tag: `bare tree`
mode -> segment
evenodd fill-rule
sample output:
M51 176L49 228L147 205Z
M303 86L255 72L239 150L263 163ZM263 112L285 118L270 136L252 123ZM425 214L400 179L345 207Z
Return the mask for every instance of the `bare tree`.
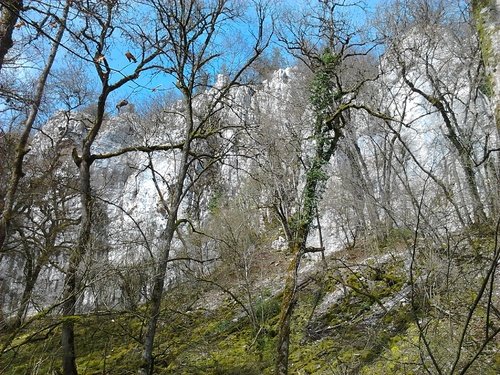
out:
M391 163L389 172L393 177L387 196L393 196L391 219L401 230L413 232L409 278L411 306L419 344L407 352L416 360L421 371L440 374L464 374L471 371L482 372L487 366L477 361L499 333L492 321L497 320L495 301L490 298L497 274L498 230L491 222L498 210L488 202L496 197L496 190L489 182L497 183L496 166L482 164L497 147L498 140L484 85L484 72L477 38L468 9L447 1L395 1L379 30L389 43L381 63L383 92L387 101L378 108L391 116L378 123L377 131L370 137L375 150L368 152ZM462 299L463 288L470 288L473 299ZM489 256L473 259L475 254L484 252ZM487 236L487 244L476 240Z
M73 149L73 158L79 172L78 192L80 196L81 218L79 231L76 243L71 252L65 272L65 279L63 296L62 351L62 359L63 375L77 374L74 329L74 324L71 318L76 312L77 299L82 290L79 280L79 272L82 260L93 247L92 234L95 215L95 202L92 186L91 166L99 157L93 154L91 149L103 125L109 96L127 83L132 82L139 77L140 73L149 69L149 64L161 53L163 45L162 40L153 37L147 41L144 36L139 45L141 55L131 72L124 72L107 60L106 54L113 42L114 32L118 26L126 31L126 13L121 9L133 9L130 3L128 8L123 8L121 3L114 1L106 1L104 12L101 3L86 2L76 4L81 19L73 18L73 24L78 25L80 20L84 28L77 34L73 34L75 44L78 52L89 63L93 66L100 82L100 90L95 111L90 119L83 119L85 132L81 147ZM125 35L134 36L134 25L130 25L132 31ZM105 157L113 157L113 153ZM154 24L152 33L154 36Z
M58 51L59 50L61 41L66 30L66 23L69 12L70 1L67 1L62 9L57 26L57 31L53 39L50 51L44 64L44 66L38 79L33 97L29 102L29 112L24 123L24 127L16 143L15 157L12 164L9 181L5 189L5 196L2 196L2 211L0 219L0 252L3 252L5 242L9 232L14 212L14 206L17 192L20 181L24 174L23 170L23 166L25 155L29 152L28 143L31 132L39 113L39 109L43 99L47 81Z
M320 1L318 5L311 5L311 11L288 19L282 32L281 38L289 50L311 70L314 76L310 85L310 100L312 111L310 131L309 137L312 141L312 155L304 161L304 185L300 192L300 199L294 215L290 217L279 216L289 242L289 249L292 257L283 294L280 319L278 327L278 335L275 372L281 375L288 374L288 357L290 341L290 329L294 307L296 303L300 262L305 253L319 249L307 247L307 241L313 223L317 215L317 208L328 176L325 170L344 135L344 128L351 123L351 109L355 104L359 90L372 77L361 73L346 75L346 69L358 56L368 53L369 48L363 48L363 42L354 42L359 31L344 18L349 9L354 9L359 5L355 2Z
M225 130L212 121L221 109L232 88L236 86L244 73L268 45L270 36L265 31L265 22L270 10L269 5L264 2L251 2L257 18L252 26L250 45L247 51L238 51L238 60L232 68L228 65L228 76L219 78L211 90L205 104L200 111L196 106L199 85L206 85L205 72L217 69L217 65L223 62L231 63L229 53L236 52L227 47L232 37L222 31L232 29L247 16L242 3L233 3L223 0L216 0L208 2L180 0L168 3L154 1L153 4L158 13L159 20L166 34L166 45L163 65L158 67L164 72L174 78L182 99L182 112L176 115L182 119L183 127L176 158L178 162L173 180L161 187L157 182L157 190L167 218L153 281L151 296L147 306L147 325L144 334L144 342L141 373L150 375L154 372L154 343L157 324L160 317L162 299L165 289L165 282L175 234L179 227L184 221L179 218L182 203L198 178L229 151L235 133L229 129ZM208 153L196 146L215 136L219 136L224 143L222 147ZM154 162L150 167L154 178L159 174ZM197 173L191 174L197 169Z
M480 56L480 51L468 13L463 9L445 1L420 2L395 2L395 9L402 13L388 15L383 30L389 44L383 68L392 88L388 90L397 98L405 97L404 102L405 111L400 119L411 129L420 134L416 140L422 145L442 150L443 156L441 160L426 161L417 154L420 168L433 178L447 196L457 193L447 185L442 170L451 167L463 176L463 201L449 202L455 205L458 217L466 223L485 223L489 214L496 212L496 208L484 204L484 187L491 191L484 182L484 176L497 174L491 165L482 165L484 154L489 154L497 138L492 126L492 116L488 114L486 95L481 90L485 74ZM417 144L404 137L408 147L414 149ZM433 123L435 127L422 126L426 121ZM405 18L405 12L412 16Z
M70 5L68 1L61 15L57 33L54 39L51 50L44 68L37 84L36 92L30 106L30 112L26 120L25 125L17 146L17 154L14 163L8 188L5 194L4 205L0 222L0 249L4 243L12 213L12 209L18 184L22 176L22 166L24 157L28 151L27 146L28 141L33 125L36 121L40 105L44 94L45 86L60 46L61 41L66 29L66 20L68 16Z

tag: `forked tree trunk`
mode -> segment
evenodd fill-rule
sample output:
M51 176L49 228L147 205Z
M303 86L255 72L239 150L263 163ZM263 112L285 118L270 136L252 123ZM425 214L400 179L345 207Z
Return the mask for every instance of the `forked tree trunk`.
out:
M290 337L292 316L297 299L298 273L301 259L307 250L306 245L310 230L317 213L317 204L320 198L320 185L326 181L327 177L322 169L329 162L335 150L342 135L340 129L344 126L338 118L330 120L324 127L322 117L317 120L315 133L317 141L315 148L315 157L306 174L306 181L302 193L302 206L299 211L300 215L299 222L291 235L292 237L289 246L292 254L282 298L276 348L275 373L279 375L288 375ZM333 136L328 136L330 132L334 132Z

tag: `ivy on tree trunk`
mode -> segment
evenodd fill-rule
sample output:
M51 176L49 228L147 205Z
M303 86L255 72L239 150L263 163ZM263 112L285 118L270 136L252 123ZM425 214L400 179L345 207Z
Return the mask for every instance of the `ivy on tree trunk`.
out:
M298 210L298 215L284 224L290 234L289 243L289 250L292 254L282 298L278 331L275 370L277 375L288 375L288 362L290 341L291 321L297 298L298 274L301 259L307 251L306 245L310 230L316 216L318 202L321 198L322 191L328 177L324 169L333 155L342 136L342 129L345 123L344 113L348 107L340 105L336 108L331 108L340 95L340 91L335 88L335 84L326 71L333 68L336 60L332 54L326 52L321 59L323 65L311 83L311 93L310 100L314 111L315 121L313 135L315 142L315 155L309 167L306 171L306 182L302 192L302 203Z

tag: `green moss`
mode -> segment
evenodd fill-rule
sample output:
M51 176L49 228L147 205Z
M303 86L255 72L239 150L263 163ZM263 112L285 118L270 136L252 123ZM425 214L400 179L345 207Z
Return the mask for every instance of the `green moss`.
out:
M446 346L451 349L453 342L442 339L451 337L448 319L431 302L444 303L444 296L436 295L432 302L426 295L419 311L411 311L411 304L391 306L384 310L380 305L399 294L408 277L403 260L395 257L383 264L375 258L369 262L356 261L355 265L337 262L338 268L327 271L322 270L310 275L310 282L301 284L291 326L290 373L299 374L422 374L421 343L414 321L416 313L429 322L430 339L440 361L445 361L447 353L439 348ZM159 324L155 350L157 374L207 374L272 374L276 339L275 334L280 307L279 298L269 291L260 293L260 298L254 300L254 310L261 320L256 324L243 314L241 308L228 298L218 309L211 311L196 309L185 311L177 307L195 299L187 287L174 292L166 298ZM116 314L104 316L83 316L69 318L75 323L78 365L81 374L125 374L138 371L141 346L139 340L143 324L138 311L134 314ZM4 363L13 362L4 375L39 373L50 373L60 368L59 348L60 331L57 327L46 339L24 346L1 359ZM499 343L493 342L482 362L474 367L474 373L489 374L498 373L500 360L493 354L499 351ZM457 311L473 301L477 295L460 290L460 301L451 295L449 305ZM336 292L339 288L346 293L335 303L323 308L321 315L318 308L326 294ZM483 332L485 311L480 305L473 322L474 327L470 332ZM491 250L491 237L478 235L477 239L489 244L487 248ZM472 269L460 268L475 274L472 261L466 264ZM31 332L22 332L23 338L29 337ZM473 336L467 336L467 342L473 342Z
M280 312L280 301L276 298L268 298L266 299L262 299L258 300L255 309L255 313L258 319L263 323L269 322L269 320L278 316Z
M379 240L379 248L382 250L396 249L400 246L406 246L412 242L414 238L414 232L410 230L402 228L393 228L381 238Z
M208 209L210 213L210 214L215 215L217 214L219 209L221 208L222 192L218 189L210 198L208 205Z
M82 316L66 316L61 318L61 322L68 322L77 323L81 323L83 320Z
M492 35L496 30L492 29L490 23L485 18L485 16L489 16L489 12L484 12L483 9L489 7L489 2L482 0L472 1L473 16L475 20L476 28L478 34L482 57L484 63L486 67L496 66L498 62L494 55ZM483 94L490 98L492 98L496 89L494 86L493 72L487 68L487 71L482 78L480 83L479 88ZM499 118L498 114L496 114L498 123Z

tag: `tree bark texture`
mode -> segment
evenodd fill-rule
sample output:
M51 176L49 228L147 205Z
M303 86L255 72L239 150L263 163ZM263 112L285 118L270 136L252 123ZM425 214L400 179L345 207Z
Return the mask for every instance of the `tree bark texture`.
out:
M500 127L500 74L498 70L500 63L500 45L498 41L500 37L500 1L496 0L473 0L471 2L473 15L479 39L482 55L482 59L486 69L486 74L485 81L490 91L497 127Z
M297 297L298 273L301 259L306 251L306 245L310 230L317 213L317 204L321 195L321 185L327 178L322 168L330 161L342 135L340 129L344 126L338 117L327 122L327 127L323 126L324 120L318 117L315 131L317 142L315 148L315 157L306 174L306 182L302 193L303 199L298 222L292 230L293 239L289 245L292 254L292 258L289 267L281 304L280 317L278 328L276 351L275 371L276 375L288 375L288 370L291 321ZM326 136L333 131L333 137Z
M23 7L23 0L2 0L2 5L0 17L0 69L1 71L4 62L5 56L13 45L13 41L12 36L13 32L21 11Z
M277 350L276 354L275 373L278 375L288 375L288 365L291 325L291 320L297 297L298 271L301 259L304 253L303 248L305 247L298 243L294 247L293 252L293 256L289 266L288 273L282 299L281 308L281 313L278 327Z

